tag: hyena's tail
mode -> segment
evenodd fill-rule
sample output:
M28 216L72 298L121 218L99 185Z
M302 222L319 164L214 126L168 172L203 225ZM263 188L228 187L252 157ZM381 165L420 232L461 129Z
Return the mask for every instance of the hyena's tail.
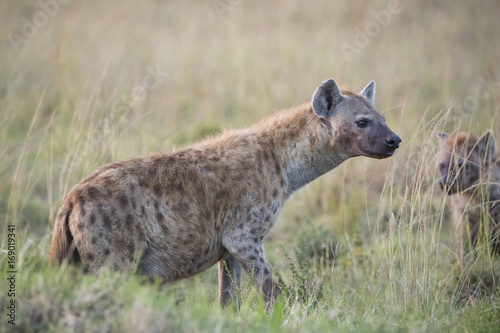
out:
M66 201L65 201L59 210L55 221L53 234L50 254L49 255L49 261L50 265L71 261L78 262L80 258L77 250L73 241L73 236L69 228L69 221L72 208L72 204Z

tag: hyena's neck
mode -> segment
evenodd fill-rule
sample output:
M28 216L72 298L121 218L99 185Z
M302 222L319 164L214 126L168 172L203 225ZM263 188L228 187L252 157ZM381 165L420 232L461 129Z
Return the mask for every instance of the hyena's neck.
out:
M266 119L257 125L261 131L271 135L274 139L276 149L282 165L285 175L288 180L288 193L291 194L312 181L336 167L349 157L336 143L331 129L326 121L322 121L314 112L310 103L306 103L292 109L286 110L270 118Z
M491 201L493 205L497 207L497 209L500 208L500 161L498 160L493 164L489 173L488 182L488 193L490 197L490 201Z
M472 193L477 204L482 203L486 201L493 207L500 209L500 161L495 162L486 173L486 175L477 186L477 190Z

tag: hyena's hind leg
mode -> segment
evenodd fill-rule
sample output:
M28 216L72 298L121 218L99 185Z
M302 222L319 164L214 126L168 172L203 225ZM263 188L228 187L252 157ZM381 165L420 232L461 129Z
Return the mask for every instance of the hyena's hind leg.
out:
M240 263L232 256L230 256L224 260L219 261L218 265L219 273L219 297L222 307L227 307L232 300L237 308L238 306L238 298L236 292L240 287L241 278L241 274L242 268Z

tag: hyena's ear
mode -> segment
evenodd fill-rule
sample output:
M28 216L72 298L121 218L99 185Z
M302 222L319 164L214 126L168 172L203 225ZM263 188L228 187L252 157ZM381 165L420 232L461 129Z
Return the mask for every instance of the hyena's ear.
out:
M449 138L449 134L442 132L437 132L436 135L437 139L438 139L440 144L444 144L448 139Z
M494 135L491 130L487 130L478 140L475 148L484 163L488 165L492 162L495 157L496 153L496 144Z
M323 82L321 86L317 88L312 98L312 104L314 112L319 116L324 118L328 118L334 115L336 106L344 97L341 93L339 87L333 79L328 80Z
M376 91L375 86L376 86L374 81L372 79L360 93L360 95L364 97L372 106L374 105L375 93Z

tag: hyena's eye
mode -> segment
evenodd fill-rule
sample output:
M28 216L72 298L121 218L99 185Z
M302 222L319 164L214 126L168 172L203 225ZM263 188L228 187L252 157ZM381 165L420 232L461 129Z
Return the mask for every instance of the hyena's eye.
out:
M446 165L443 163L439 163L439 167L438 165L440 171L445 171L446 169Z
M361 120L356 121L357 126L360 128L364 128L368 125L369 121L365 119L361 119Z

